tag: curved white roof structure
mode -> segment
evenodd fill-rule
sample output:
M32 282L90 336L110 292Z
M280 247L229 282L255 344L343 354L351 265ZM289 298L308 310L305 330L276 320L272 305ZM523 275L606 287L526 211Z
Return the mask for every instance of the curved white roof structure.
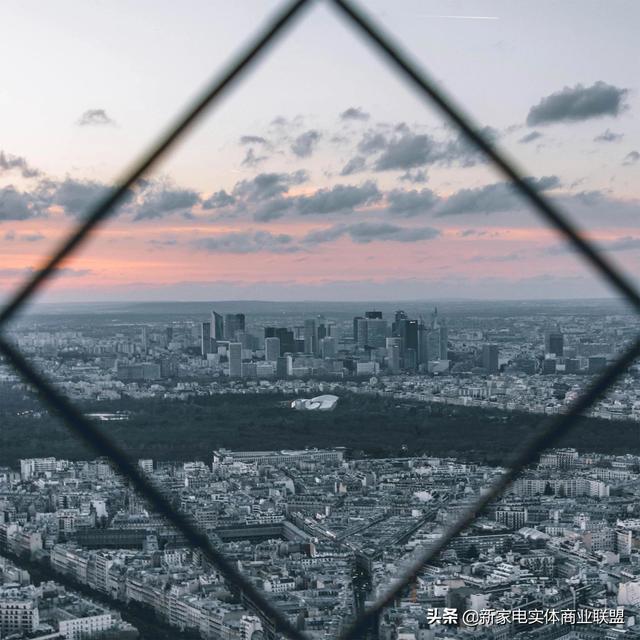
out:
M336 408L339 398L336 396L327 394L308 399L297 399L292 401L291 406L293 409L300 410L331 411Z

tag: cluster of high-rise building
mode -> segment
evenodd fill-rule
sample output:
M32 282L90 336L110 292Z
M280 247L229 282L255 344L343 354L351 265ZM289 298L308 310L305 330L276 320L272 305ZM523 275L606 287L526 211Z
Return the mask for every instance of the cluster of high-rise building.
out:
M353 319L353 330L354 342L360 349L372 351L385 348L386 353L385 363L390 372L398 374L401 370L414 371L429 371L429 365L436 366L441 362L448 362L448 336L446 323L439 319L436 308L428 323L421 319L412 319L402 310L396 311L391 326L380 311L367 311L363 317L358 316Z
M414 400L546 413L562 412L586 384L586 376L598 374L637 334L637 319L625 315L581 313L515 315L493 313L477 316L448 311L446 320L435 308L422 314L418 305L407 307L411 311L371 309L354 315L355 305L331 306L332 312L311 314L304 311L256 308L250 313L238 313L227 303L223 313L210 310L205 317L182 313L179 320L161 318L129 324L113 318L23 321L10 336L21 350L36 360L43 371L73 398L115 401L125 396L182 398L186 395L252 391L257 384L260 391L318 395L320 383L335 383L332 392L347 391L382 393ZM638 419L640 415L640 385L633 366L629 375L619 380L613 392L593 410L604 418ZM16 385L19 378L0 362L0 384Z
M201 323L201 352L203 356L216 352L218 343L232 343L241 342L245 329L245 315L241 313L221 315L212 310L210 320Z
M302 325L291 327L263 326L263 336L256 336L245 330L245 314L226 314L224 317L213 310L210 321L200 323L201 355L212 362L227 362L226 371L229 377L271 377L284 378L295 375L311 375L315 368L329 374L346 373L368 375L387 369L390 373L442 371L448 367L448 336L446 323L439 318L436 308L427 323L422 319L412 319L403 311L397 311L391 321L383 317L382 311L368 311L362 316L353 317L351 334L334 321L329 321L323 316L305 319Z
M385 318L381 311L372 310L354 318L350 327L328 320L323 316L305 319L303 324L292 327L263 326L255 336L245 328L245 314L219 314L213 311L210 320L200 324L201 355L212 362L228 362L224 369L231 378L303 377L319 373L326 375L366 375L410 373L441 374L450 371L497 374L506 369L531 374L560 374L597 373L603 370L611 353L611 344L595 342L565 346L565 335L559 327L544 331L544 345L541 353L522 352L505 359L504 346L489 339L473 341L471 352L457 330L450 336L446 321L439 316L436 308L427 318L411 318L402 310L395 311L392 318ZM136 371L135 375L144 376L145 371Z

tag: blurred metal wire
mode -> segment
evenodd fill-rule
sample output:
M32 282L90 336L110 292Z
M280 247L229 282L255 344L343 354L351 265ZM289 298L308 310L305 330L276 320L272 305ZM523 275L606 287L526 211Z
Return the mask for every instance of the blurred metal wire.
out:
M587 241L557 206L536 190L513 161L495 147L472 121L382 29L351 0L331 0L339 15L362 34L369 43L430 103L434 104L447 119L500 170L538 214L569 241L588 264L636 309L640 312L640 295L630 281ZM41 375L36 371L10 342L0 336L0 351L22 377L36 389L44 403L57 413L72 432L98 454L107 456L116 470L163 516L222 574L229 585L257 610L268 623L270 634L281 634L296 640L305 640L305 636L236 569L184 515L175 510L166 497L155 488L111 439L103 433ZM122 202L135 185L197 120L291 24L311 0L298 0L285 6L243 50L228 67L142 157L107 196L100 202L38 272L21 288L0 312L0 330L5 326L57 269ZM363 635L384 608L393 602L424 568L494 500L500 495L527 466L535 462L546 448L552 446L577 423L581 415L598 401L640 354L640 339L630 347L590 385L565 414L544 423L537 435L523 447L510 466L442 536L435 544L421 551L411 566L394 583L389 590L347 628L339 640L353 640Z

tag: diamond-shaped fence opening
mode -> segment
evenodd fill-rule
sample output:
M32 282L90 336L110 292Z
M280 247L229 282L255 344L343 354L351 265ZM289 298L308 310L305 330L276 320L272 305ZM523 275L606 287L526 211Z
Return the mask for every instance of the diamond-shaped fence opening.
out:
M192 548L200 550L204 558L220 572L231 589L242 598L243 604L260 615L267 637L280 635L299 640L306 639L305 634L295 627L186 517L174 508L169 501L138 469L112 440L100 430L33 368L16 348L0 334L0 353L40 395L42 401L60 416L69 430L101 456L107 456L117 472L124 476L149 504L181 533ZM509 158L484 137L459 107L441 91L423 70L369 17L352 0L329 0L343 19L366 39L372 46L411 87L429 103L434 104L451 123L494 164L541 217L567 239L584 259L619 293L639 312L640 295L629 281L610 264L608 260L587 241L554 204L539 192ZM13 297L0 312L1 331L56 270L121 203L131 187L157 163L200 116L218 100L258 59L310 4L313 0L296 0L284 7L232 61L227 68L162 136L90 213L47 262ZM411 565L370 608L356 618L338 640L350 640L364 636L383 608L389 605L452 540L469 526L480 513L511 484L528 465L535 462L543 451L554 444L575 425L580 416L604 395L640 354L640 340L636 340L617 360L592 382L566 413L544 422L537 434L516 456L508 469L447 529L436 543L420 551Z

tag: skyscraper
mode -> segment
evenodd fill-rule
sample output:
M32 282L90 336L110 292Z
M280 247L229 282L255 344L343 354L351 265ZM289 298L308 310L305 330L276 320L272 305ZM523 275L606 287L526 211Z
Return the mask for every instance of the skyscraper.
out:
M201 325L201 352L202 356L206 358L207 354L211 353L211 322L202 322Z
M283 355L287 353L294 353L297 351L293 331L283 327L265 327L264 332L265 340L270 337L277 337L280 341L280 355Z
M426 362L436 361L441 359L441 339L440 328L432 329L425 331L425 350Z
M312 354L317 354L317 343L316 324L315 320L311 319L306 319L304 325L304 347L305 353Z
M399 326L401 321L407 319L408 317L405 311L401 310L395 311L394 321L392 325L392 336L399 336Z
M212 340L216 341L220 341L224 340L224 336L223 317L219 314L212 310L211 317L210 325L211 327L210 332L210 336Z
M322 358L332 358L336 356L337 352L337 342L335 338L328 336L320 339L320 353Z
M226 339L231 341L235 340L236 332L241 331L245 331L245 315L240 313L236 314L226 314L224 318L224 334Z
M357 316L353 318L353 329L354 341L356 345L360 347L364 347L366 343L366 336L362 335L363 331L366 331L366 327L365 318L361 316Z
M276 362L280 356L280 347L281 349L280 340L278 337L269 337L265 339L265 360L271 362Z
M289 373L289 361L291 360L291 356L279 356L276 363L276 377L279 379L284 379L288 377Z
M410 371L415 371L417 368L417 354L416 349L410 348L404 350L403 363L404 361L404 368Z
M564 354L564 336L558 329L553 331L548 331L545 335L545 351L549 354L553 354L557 357L562 357Z
M418 353L418 321L405 318L396 320L396 329L398 337L400 337L402 341L401 349L402 349L403 356L407 349L413 349L416 354Z
M258 348L257 341L256 337L250 334L245 331L236 331L236 341L242 344L243 349L254 350Z
M388 367L391 373L400 373L401 349L402 341L400 337L386 337L387 361Z
M430 332L434 334L432 345L434 347L430 350L429 359L432 360L448 360L448 330L444 321L439 318L437 307L435 307L431 317ZM438 346L436 351L436 343L435 335L437 335Z
M370 318L365 320L366 324L366 346L374 348L384 348L386 344L386 339L388 335L388 325L387 321L381 318ZM379 313L377 312L366 312L369 313Z
M499 348L497 344L484 344L482 350L482 366L490 373L497 373L499 370Z
M418 363L428 363L427 341L427 337L428 333L426 328L422 320L421 320L418 326L418 354L417 352Z
M229 377L242 377L242 347L241 343L230 342L229 345Z

